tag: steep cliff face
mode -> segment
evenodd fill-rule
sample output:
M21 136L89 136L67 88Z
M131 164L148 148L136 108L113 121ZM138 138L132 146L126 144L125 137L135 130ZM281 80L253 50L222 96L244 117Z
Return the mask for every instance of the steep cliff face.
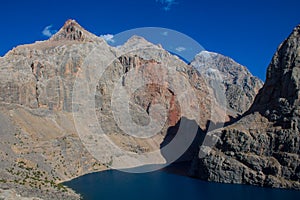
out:
M289 38L282 43L275 54L267 71L267 78L264 86L257 96L250 112L258 111L259 112L273 122L285 128L300 129L299 119L300 109L299 105L300 97L299 93L300 81L299 77L300 71L300 24L293 31Z
M217 141L217 145L213 147L209 146L209 142L204 142L198 156L193 163L192 172L194 176L207 180L220 182L233 183L240 183L274 187L300 189L300 161L299 156L300 152L299 115L299 111L300 49L300 26L297 26L290 35L279 47L268 69L266 82L256 97L255 101L249 110L239 121L232 125L222 129L209 133L210 139Z
M201 51L190 64L202 73L206 79L209 84L214 80L219 79L219 81L222 86L226 100L226 106L229 113L232 112L239 114L243 114L246 110L247 111L253 102L256 95L263 84L261 80L250 73L246 67L239 64L230 58L216 53L205 51Z
M105 70L98 83L96 94L96 102L97 116L104 132L120 147L124 150L140 154L160 151L161 145L168 134L173 136L177 133L168 131L170 127L175 126L182 117L197 121L197 126L204 130L211 117L212 103L212 97L203 78L198 74L196 70L158 46L151 44L141 37L133 36L122 46L117 49L117 58ZM114 94L114 92L119 93L118 89L123 89L127 91L129 95L129 101L127 102L125 97ZM126 155L120 152L118 156L111 155L116 163ZM162 128L151 133L144 129L149 125L150 130L156 126ZM125 104L129 104L129 112L121 109ZM133 127L139 126L139 129L144 131L130 129L133 121ZM132 164L141 162L137 158L133 158ZM153 119L158 123L151 128L151 122ZM169 156L163 155L163 160L168 160ZM160 110L155 110L157 105L161 106ZM163 114L162 110L166 110L166 115ZM151 137L144 138L149 133ZM129 134L133 131L136 136ZM117 105L113 104L117 100ZM119 99L123 99L123 101L118 101ZM185 158L191 160L191 157ZM214 108L218 108L217 104ZM144 136L138 134L145 134ZM222 112L221 108L218 109Z
M32 108L48 108L51 110L60 110L71 111L72 89L76 75L81 66L84 59L94 48L98 47L104 49L109 53L111 49L104 40L84 30L78 23L73 20L68 20L60 30L47 41L37 42L33 44L19 46L10 51L0 60L2 77L1 79L0 98L3 102L20 104Z

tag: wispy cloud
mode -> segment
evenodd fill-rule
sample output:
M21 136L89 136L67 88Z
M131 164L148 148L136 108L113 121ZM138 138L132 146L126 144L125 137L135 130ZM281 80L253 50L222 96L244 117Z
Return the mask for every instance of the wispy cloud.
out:
M175 50L179 52L182 52L186 50L186 48L181 46L180 46L175 49Z
M166 31L161 33L163 36L168 36L168 32Z
M101 35L99 36L108 42L114 43L116 41L113 39L114 35L110 34L104 34L106 35Z
M164 10L167 11L169 11L171 9L172 5L177 4L179 3L175 0L156 0L156 2L161 4L162 5Z
M50 37L58 31L56 30L54 30L52 29L53 25L48 25L50 26L47 26L43 29L42 34L47 37Z

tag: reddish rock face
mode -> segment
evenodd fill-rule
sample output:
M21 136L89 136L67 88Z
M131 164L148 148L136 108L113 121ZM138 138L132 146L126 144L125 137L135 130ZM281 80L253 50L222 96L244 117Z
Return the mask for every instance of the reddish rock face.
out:
M176 101L176 97L174 93L167 88L161 85L151 84L152 85L147 85L141 89L135 92L132 97L132 101L136 103L136 104L140 106L149 114L149 110L150 110L152 105L159 104L161 104L165 106L165 107L168 111L168 120L167 124L170 126L175 126L176 124L179 120L181 115L180 106L178 102ZM160 116L155 116L158 117Z
M135 59L140 60L133 65L135 69L134 70L142 71L142 76L147 79L151 82L160 84L148 84L139 90L133 93L132 98L135 103L140 106L149 114L150 109L153 105L158 104L163 105L168 112L167 122L167 126L174 126L179 120L181 116L180 105L176 99L176 95L168 86L168 82L166 82L162 79L166 79L167 75L167 68L164 66L160 68L159 75L156 70L151 70L161 64L153 60L147 61L140 59ZM134 80L130 80L128 81L125 77L125 82L134 82ZM160 118L157 114L155 117ZM163 118L159 120L164 120Z
M118 80L122 79L122 87L130 87L135 84L137 76L141 76L143 80L150 83L144 85L131 93L131 113L134 118L138 118L134 121L144 125L149 123L149 113L154 105L161 105L167 112L167 120L161 134L165 135L169 126L175 126L184 115L181 109L189 109L190 113L189 117L193 118L193 107L198 106L202 108L201 112L196 114L201 117L195 119L204 130L205 126L210 116L210 100L209 92L203 79L198 75L194 69L179 61L177 61L177 65L185 68L186 73L174 71L174 75L170 76L169 68L174 66L165 66L160 62L156 61L155 59L147 60L133 54L128 54L120 57L110 66L106 70L99 82L97 98L98 103L99 117L102 124L105 123L100 119L113 119L112 115L109 117L105 114L110 113L113 88L116 84ZM186 96L185 98L188 103L184 106L188 105L190 108L182 108L178 99L178 95L172 85L173 84L181 85L178 81L176 76L179 76L185 80L193 90L192 96ZM161 121L166 119L158 113L153 113L153 117ZM113 127L114 122L110 122L106 127ZM143 109L143 114L137 111L138 107ZM110 128L114 131L118 130L118 128ZM169 59L173 57L168 55ZM195 88L196 84L199 88Z

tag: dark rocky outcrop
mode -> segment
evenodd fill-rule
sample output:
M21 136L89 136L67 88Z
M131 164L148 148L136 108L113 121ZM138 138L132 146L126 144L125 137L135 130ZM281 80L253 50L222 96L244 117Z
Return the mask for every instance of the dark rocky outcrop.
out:
M287 40L286 40L279 46L278 50L275 54L269 67L268 66L266 82L264 86L257 96L249 112L250 113L257 112L266 117L271 121L285 128L300 129L299 117L300 113L300 95L299 91L300 83L300 35L300 24L294 30Z
M205 180L229 183L239 183L273 187L300 189L300 161L299 157L300 151L299 116L299 91L300 69L300 25L295 28L291 34L279 47L273 58L271 63L268 68L266 82L256 97L252 106L239 121L227 127L216 130L208 134L207 140L203 142L198 156L194 159L191 174ZM209 144L211 140L218 141L214 147Z

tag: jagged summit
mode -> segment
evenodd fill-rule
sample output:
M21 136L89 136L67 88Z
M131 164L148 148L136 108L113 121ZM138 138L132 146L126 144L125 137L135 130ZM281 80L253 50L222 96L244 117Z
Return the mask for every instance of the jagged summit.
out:
M248 110L260 88L262 87L263 83L260 79L252 75L249 70L245 67L236 62L232 59L223 55L217 53L206 51L202 51L197 54L191 63L191 65L197 69L203 76L204 74L209 84L213 80L214 80L218 77L223 85L227 101L227 109L236 111L241 114Z
M68 19L70 20L67 20L62 28L54 35L48 40L52 41L56 41L67 40L83 42L103 41L103 39L87 31L73 19Z
M299 102L300 96L300 25L298 25L293 31L287 39L280 45L271 62L267 70L267 74L266 81L264 86L257 96L253 105L249 112L260 112L263 116L267 117L271 121L276 121L279 125L290 126L293 120L299 121L300 117L300 100ZM300 129L300 125L298 125L298 129Z
M49 39L44 41L36 41L35 43L29 44L20 45L14 48L7 53L4 57L8 56L12 56L25 53L27 56L31 56L32 52L39 51L48 51L59 46L62 47L65 45L68 45L76 43L92 43L96 45L101 45L106 47L109 48L109 46L106 41L102 38L95 35L86 30L74 20L70 19L65 22L65 23L61 29Z

